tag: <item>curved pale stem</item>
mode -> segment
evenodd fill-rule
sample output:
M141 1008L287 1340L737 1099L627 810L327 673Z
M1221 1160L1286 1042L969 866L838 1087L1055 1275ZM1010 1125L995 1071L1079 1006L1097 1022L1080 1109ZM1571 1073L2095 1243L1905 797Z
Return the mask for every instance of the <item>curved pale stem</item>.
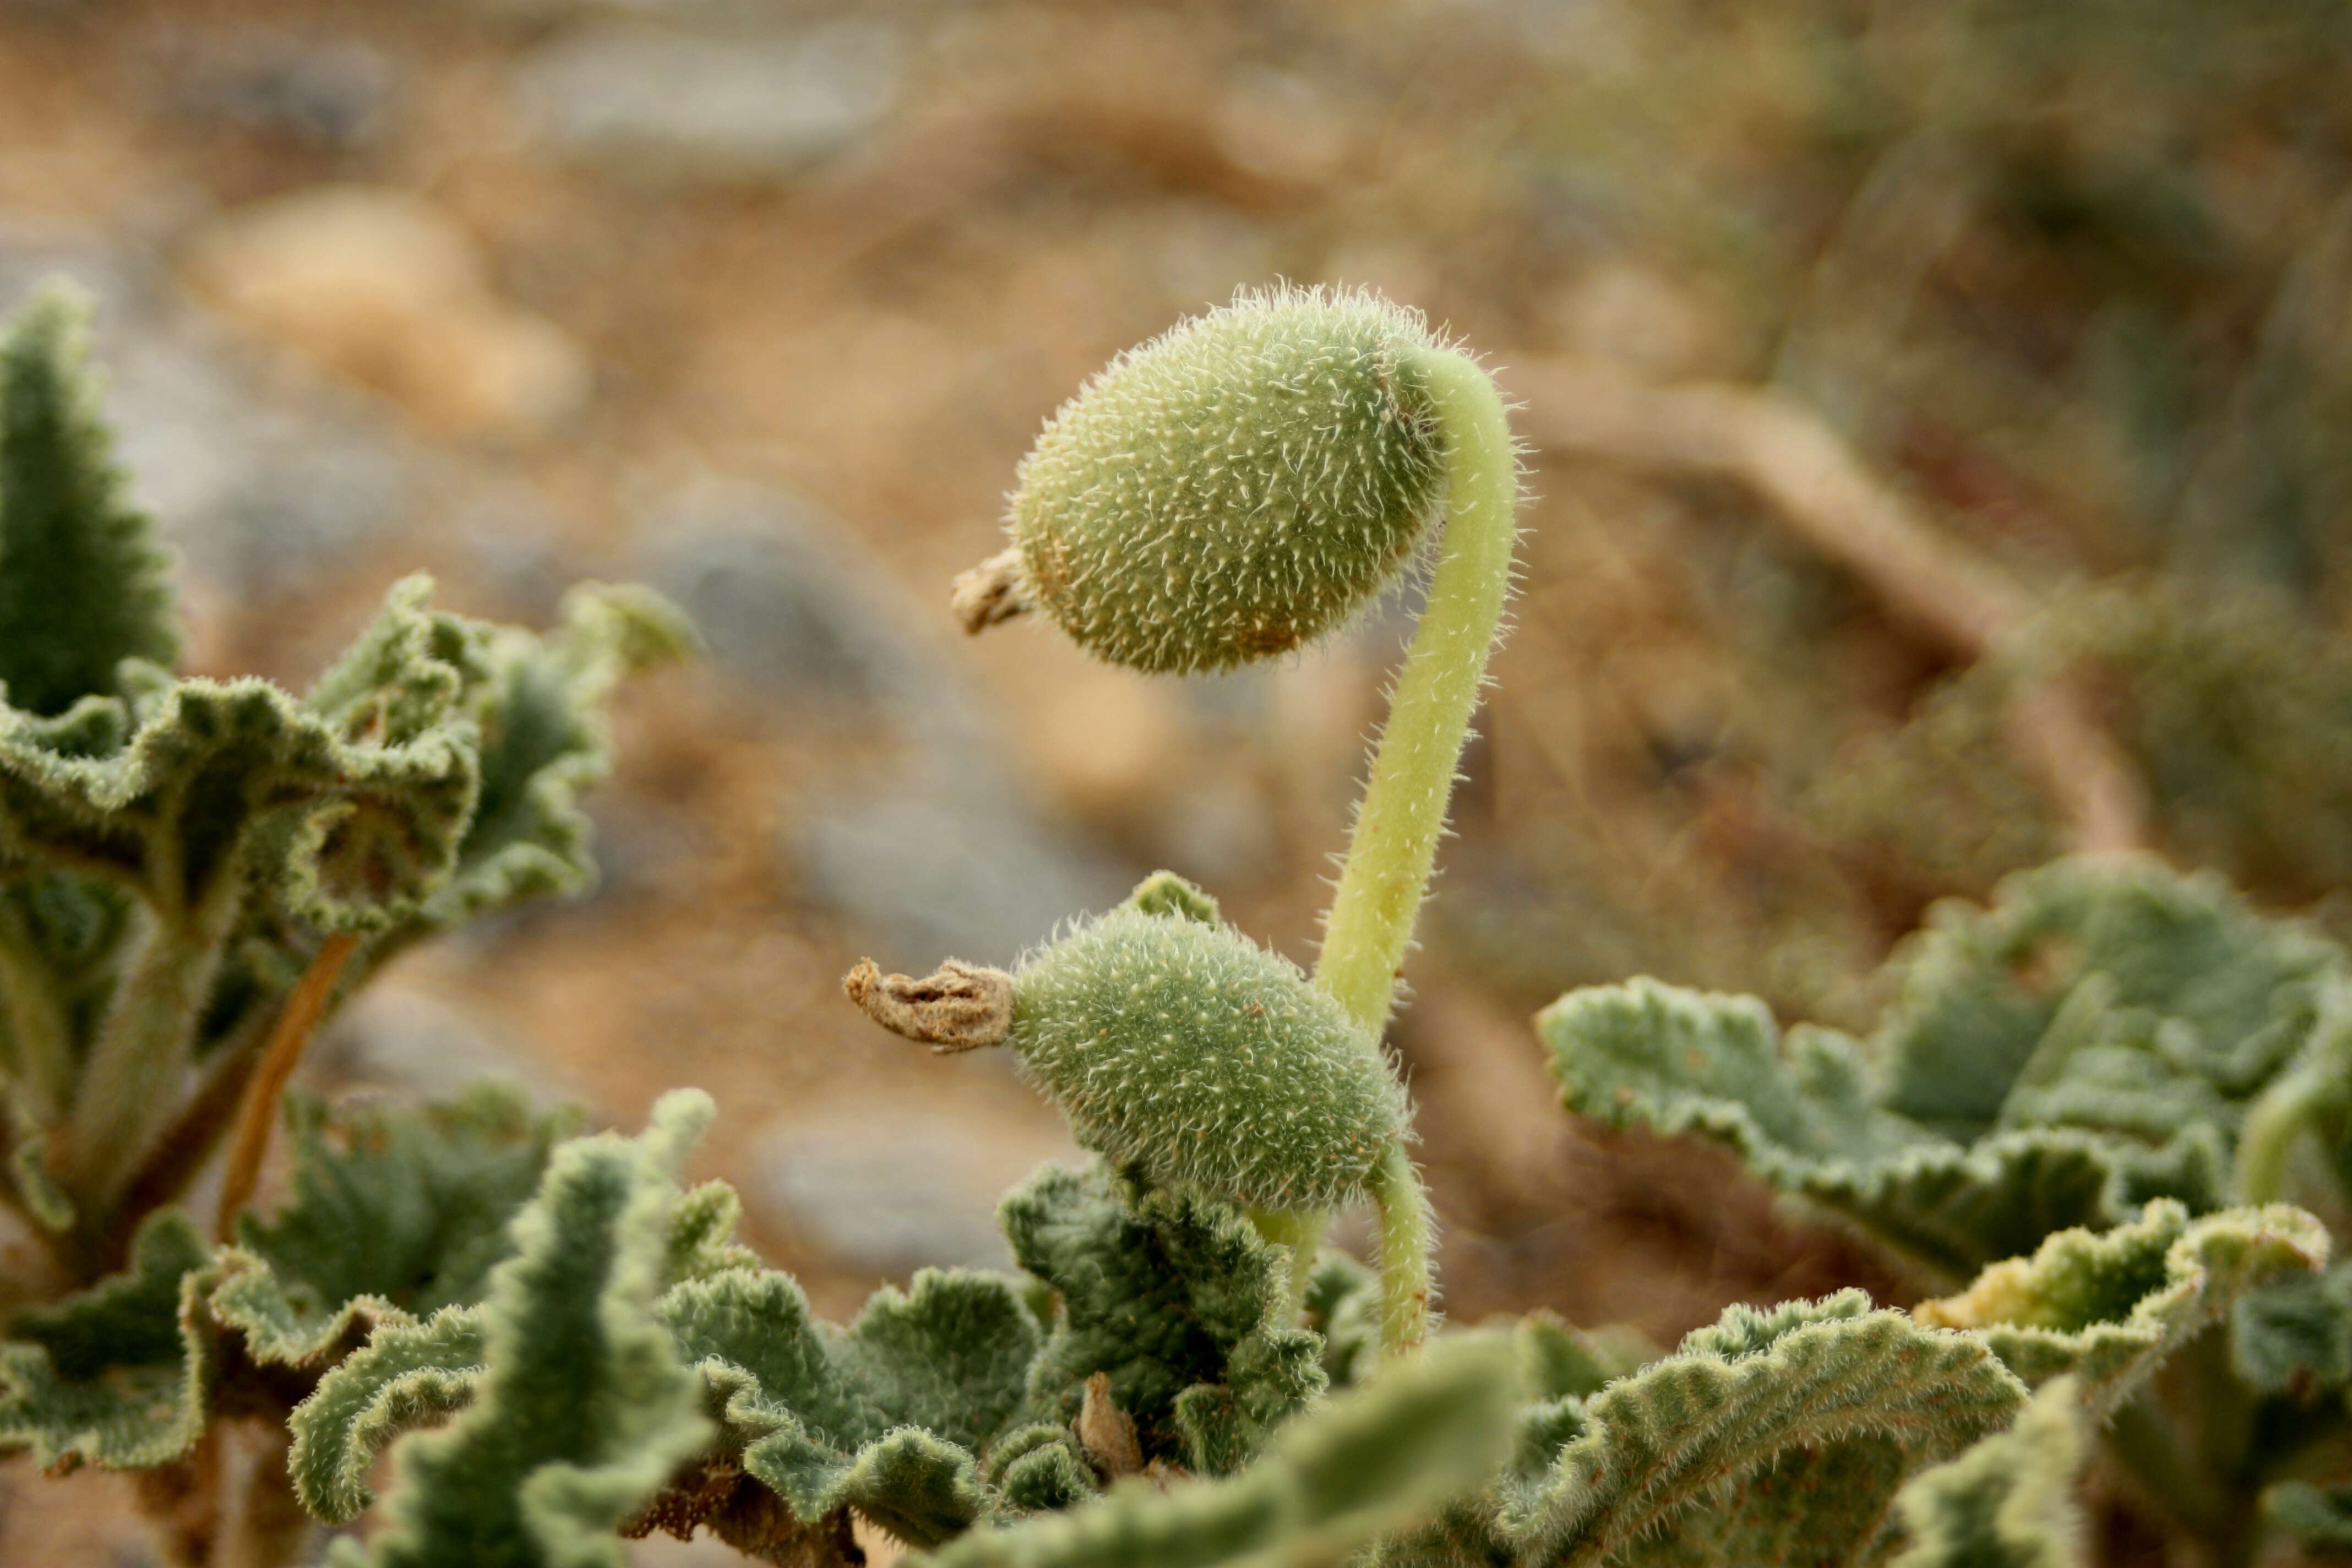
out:
M2236 1201L2245 1205L2280 1202L2286 1196L2291 1154L2297 1142L2326 1118L2342 1115L2352 1098L2352 1087L2347 1087L2347 1059L2352 1059L2352 989L2333 985L2322 997L2314 1038L2297 1063L2275 1081L2250 1105L2240 1132L2233 1175Z
M1411 651L1399 675L1325 930L1315 981L1339 1001L1376 1050L1390 1015L1401 967L1432 872L1459 763L1510 587L1517 498L1517 464L1505 405L1492 380L1468 357L1448 351L1419 354L1412 365L1436 405L1447 449L1447 517L1439 558ZM1412 1350L1425 1336L1433 1281L1429 1207L1408 1152L1401 1144L1386 1152L1372 1175L1372 1194L1380 1215L1383 1348L1392 1354Z
M1497 634L1511 577L1518 479L1502 397L1486 373L1461 353L1433 352L1415 364L1436 405L1447 444L1447 511L1443 546L1412 645L1399 676L1326 926L1316 979L1375 1038L1388 1021L1399 971L1432 872L1458 763Z
M1303 1305L1325 1216L1318 1211L1251 1209L1248 1216L1263 1239L1288 1248L1289 1263L1286 1282L1285 1321L1295 1318Z
M68 1185L87 1224L102 1221L126 1179L183 1095L197 1022L218 969L234 902L225 898L196 912L152 916L84 1065L68 1121Z
M1381 1339L1384 1352L1392 1356L1417 1351L1425 1340L1434 1283L1432 1265L1433 1212L1407 1148L1399 1142L1385 1150L1372 1172L1370 1184L1378 1220L1379 1269L1381 1291Z

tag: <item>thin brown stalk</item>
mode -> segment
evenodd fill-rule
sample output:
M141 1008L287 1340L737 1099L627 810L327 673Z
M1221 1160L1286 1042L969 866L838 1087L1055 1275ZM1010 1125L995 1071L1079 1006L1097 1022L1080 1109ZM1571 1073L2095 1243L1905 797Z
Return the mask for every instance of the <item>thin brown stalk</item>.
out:
M215 1228L216 1239L229 1241L235 1218L250 1200L256 1189L283 1094L344 967L357 945L357 938L346 932L330 935L289 994L241 1101L225 1176Z
M1890 612L1954 656L1973 662L1997 652L2019 634L2038 608L2033 595L1994 564L1932 527L1900 493L1873 474L1845 443L1810 411L1770 392L1724 384L1656 385L1591 362L1555 359L1517 364L1507 378L1527 403L1521 426L1534 441L1558 449L1645 467L1714 475L1742 484L1768 501L1786 530L1868 586ZM2145 793L2135 767L2095 718L2090 699L2075 681L2062 677L2021 694L2004 726L2009 744L2065 818L2076 849L2102 852L2132 847L2145 839Z

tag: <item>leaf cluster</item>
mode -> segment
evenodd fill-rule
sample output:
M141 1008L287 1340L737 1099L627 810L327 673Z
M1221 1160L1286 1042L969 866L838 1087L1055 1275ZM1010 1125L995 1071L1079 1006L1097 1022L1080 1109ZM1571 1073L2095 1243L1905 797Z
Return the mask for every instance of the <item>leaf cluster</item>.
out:
M618 678L678 655L690 637L673 610L639 589L575 590L555 631L539 637L432 609L425 578L395 584L373 623L299 696L262 680L180 677L170 668L179 643L165 561L147 519L129 505L86 368L82 308L63 292L36 298L0 334L0 1107L7 1147L0 1194L48 1243L64 1275L86 1280L122 1262L142 1217L182 1190L226 1126L288 992L331 932L359 940L344 991L416 939L522 899L583 889L594 876L578 793L606 769L599 708Z
M2321 1018L2347 973L2341 952L2307 927L2260 916L2213 878L2179 876L2147 860L2062 861L2005 880L1990 907L1944 904L1891 962L1883 982L1894 999L1868 1040L1804 1025L1782 1037L1761 1003L1638 981L1570 993L1540 1015L1538 1026L1570 1107L1617 1125L1698 1131L1731 1144L1752 1169L1790 1196L1853 1226L1933 1282L1955 1283L2071 1226L2115 1226L2161 1196L2204 1214L2233 1202L2240 1131L2263 1096L2329 1043Z
M2212 876L2181 876L2147 860L2064 860L2004 880L1989 907L1945 905L1888 965L1888 1010L1866 1040L1801 1025L1782 1036L1761 1004L1639 981L1569 994L1538 1022L1569 1105L1614 1123L1721 1140L1793 1203L1874 1240L1932 1289L1976 1277L1964 1291L1917 1307L1916 1321L1967 1331L2028 1384L2064 1376L2181 1531L2219 1550L2253 1538L2252 1499L2270 1523L2317 1546L2331 1539L2329 1493L2306 1480L2352 1460L2344 1402L2352 1380L2352 1324L2341 1270L2320 1273L2331 1237L2313 1214L2272 1201L2285 1195L2341 1216L2352 1166L2345 954L2310 927L2258 914ZM2151 1368L2181 1357L2201 1368L2179 1390L2148 1384ZM2250 1413L2225 1421L2210 1412L2217 1398Z

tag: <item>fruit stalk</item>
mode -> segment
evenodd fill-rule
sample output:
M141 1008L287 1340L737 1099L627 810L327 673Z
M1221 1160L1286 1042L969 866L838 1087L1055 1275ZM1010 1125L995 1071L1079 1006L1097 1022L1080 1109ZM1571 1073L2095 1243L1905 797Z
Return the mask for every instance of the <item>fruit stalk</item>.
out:
M1441 552L1412 648L1401 671L1330 910L1315 978L1374 1039L1388 1022L1400 968L1431 876L1460 756L1497 637L1511 580L1518 479L1512 439L1501 395L1485 371L1460 352L1416 352L1410 360L1435 404L1446 446L1446 514Z

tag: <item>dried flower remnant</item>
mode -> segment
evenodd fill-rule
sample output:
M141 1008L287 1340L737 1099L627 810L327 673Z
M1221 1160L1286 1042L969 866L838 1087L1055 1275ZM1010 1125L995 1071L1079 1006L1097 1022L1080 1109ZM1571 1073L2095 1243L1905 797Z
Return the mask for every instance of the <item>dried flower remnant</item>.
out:
M843 981L845 992L875 1022L910 1039L931 1046L937 1054L953 1054L1003 1043L1011 1029L1013 1000L1013 978L1001 971L948 959L932 975L921 978L883 973L869 958L853 968Z

